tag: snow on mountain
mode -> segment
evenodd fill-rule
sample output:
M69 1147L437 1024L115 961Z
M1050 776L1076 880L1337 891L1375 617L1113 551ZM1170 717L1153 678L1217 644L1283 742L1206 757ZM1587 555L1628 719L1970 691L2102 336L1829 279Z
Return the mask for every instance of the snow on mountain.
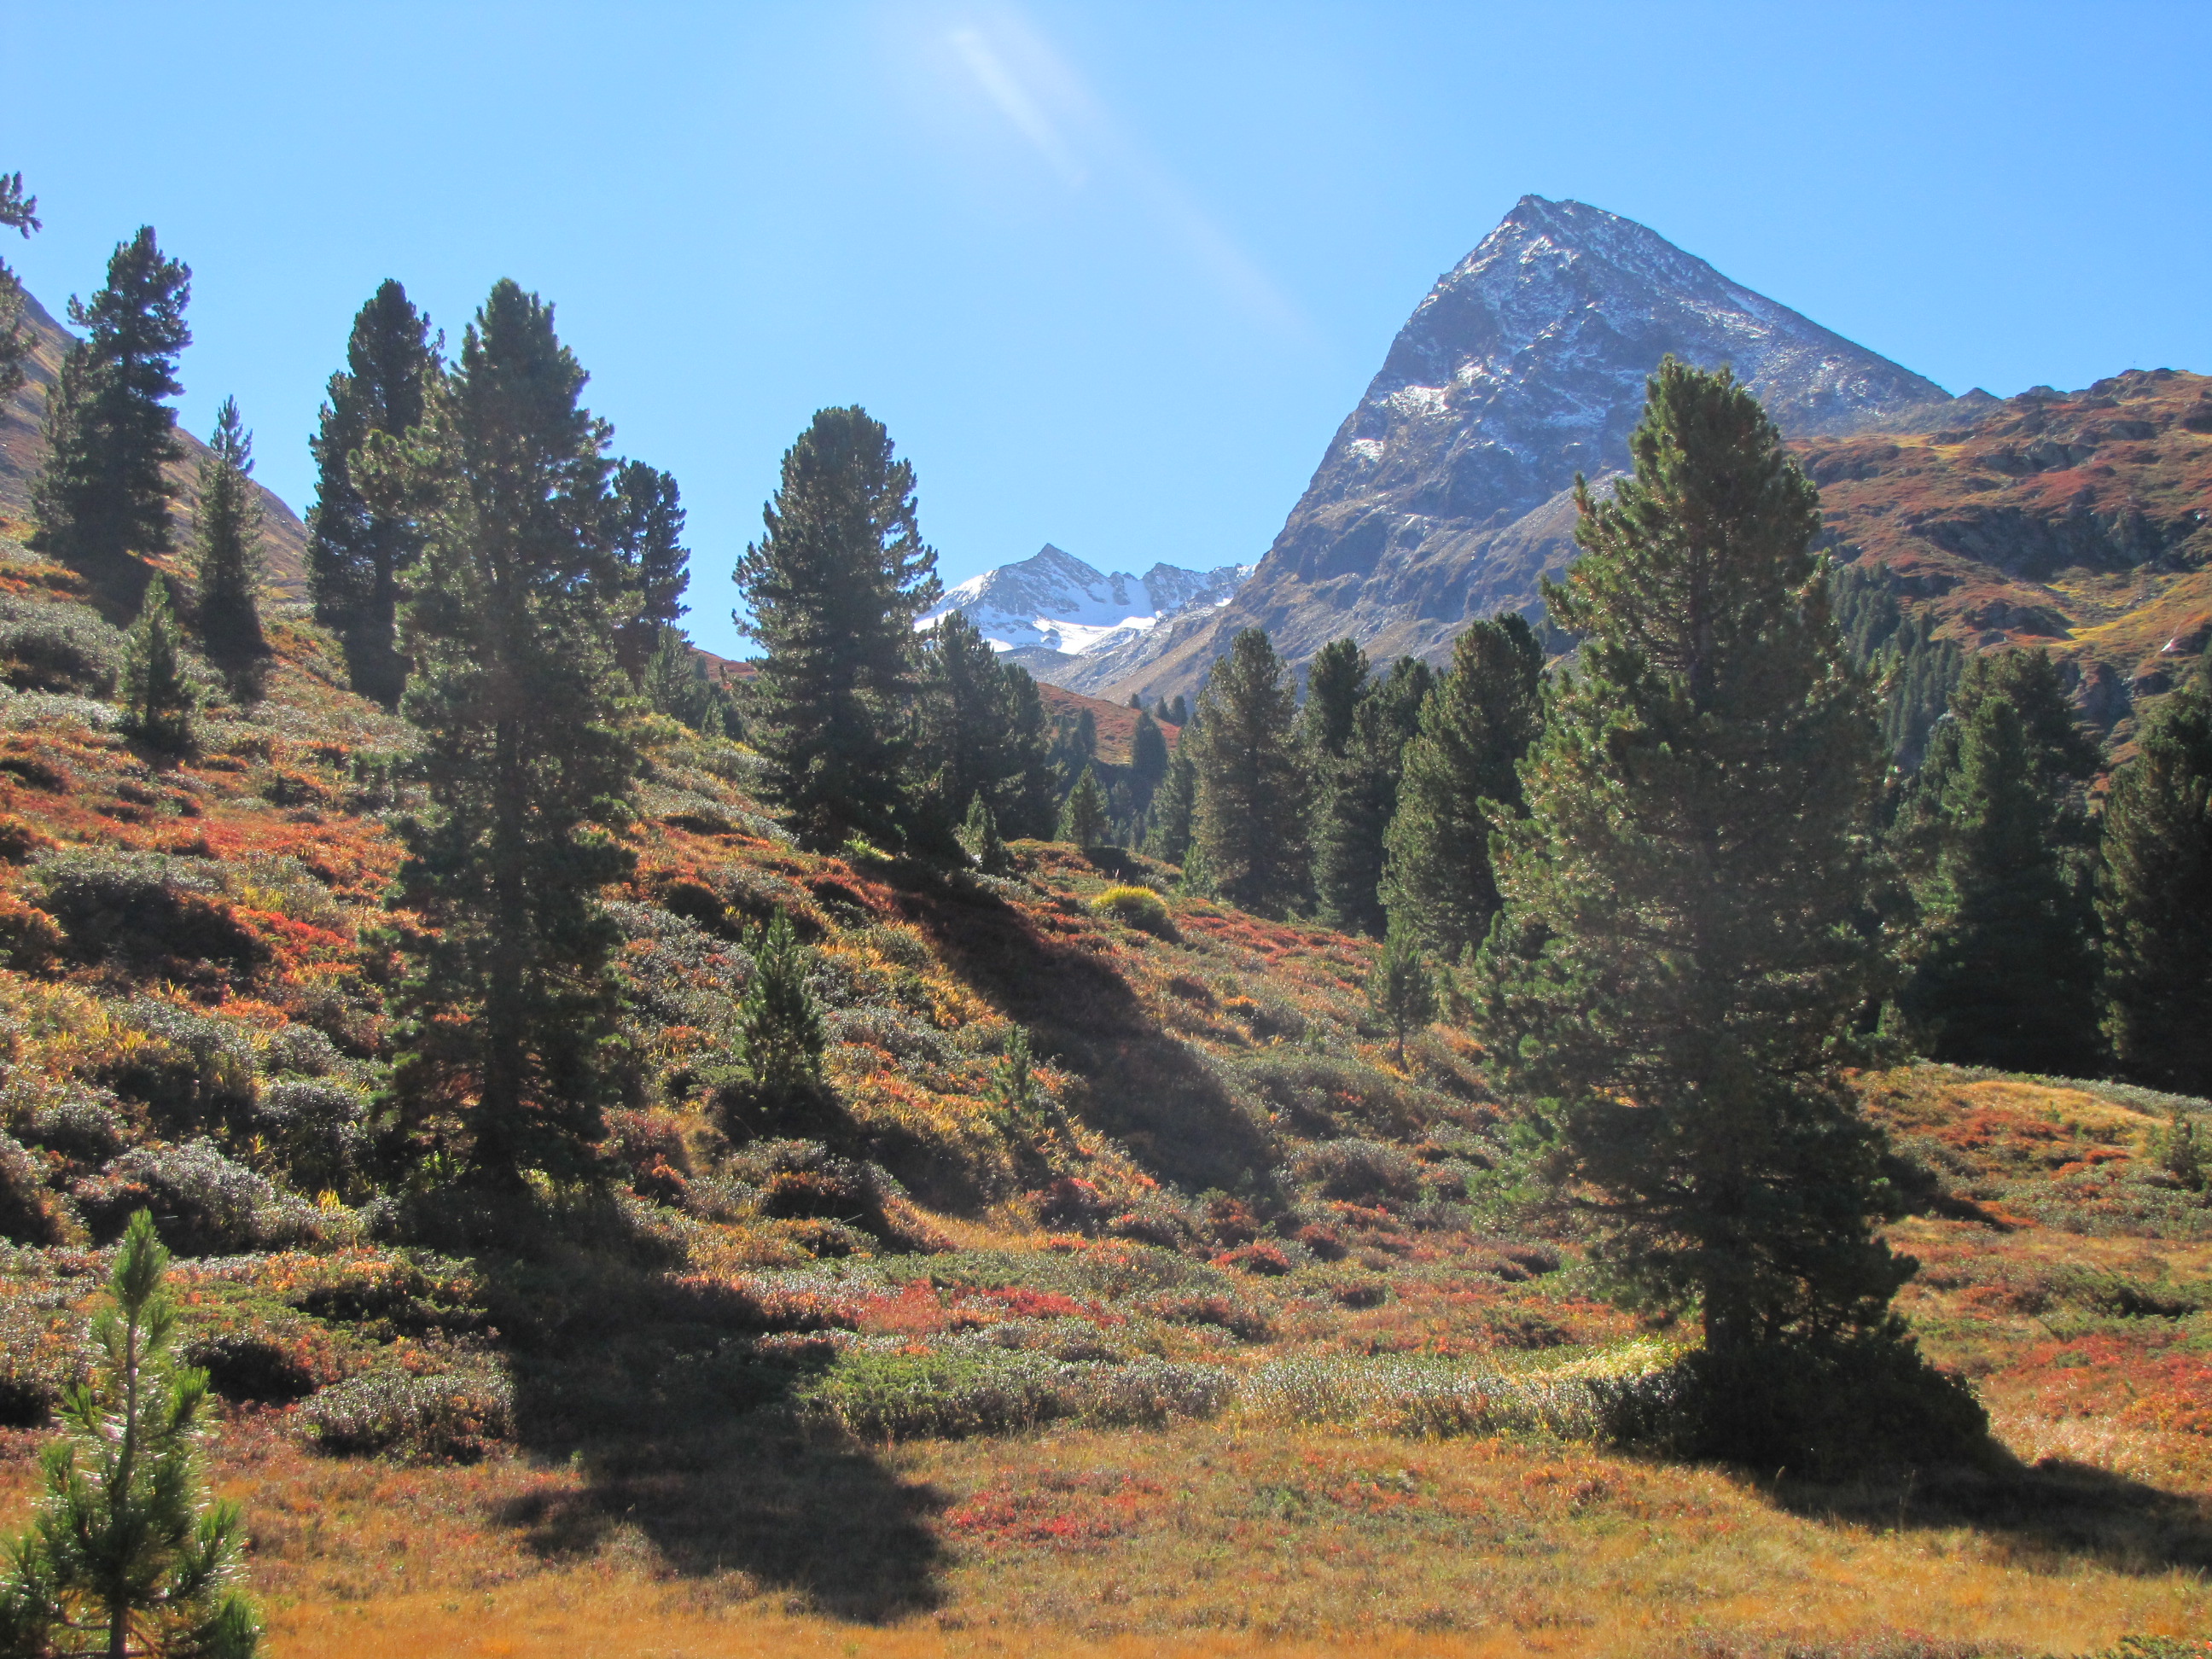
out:
M1203 573L1158 563L1140 577L1122 572L1103 573L1048 543L1031 557L985 572L951 589L939 606L918 621L917 627L931 625L952 611L963 611L999 651L1034 647L1074 657L1115 648L1167 617L1224 603L1253 568L1232 564Z

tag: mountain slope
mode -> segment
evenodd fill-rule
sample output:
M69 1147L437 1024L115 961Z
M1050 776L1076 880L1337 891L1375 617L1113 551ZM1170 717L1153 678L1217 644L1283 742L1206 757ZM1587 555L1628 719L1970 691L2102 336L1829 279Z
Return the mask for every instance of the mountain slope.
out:
M40 432L46 395L73 337L33 297L26 295L25 321L33 341L24 387L0 406L0 516L28 525L30 485L45 463L46 447ZM262 507L270 584L292 598L304 595L307 532L300 516L271 491L257 485ZM182 461L167 471L180 491L176 505L179 544L186 545L198 465L209 453L201 439L180 430L186 453Z
M1365 395L1334 437L1311 483L1249 584L1220 611L1162 630L1114 665L1113 680L1070 682L1109 695L1190 692L1237 629L1262 625L1292 660L1301 662L1328 639L1352 634L1376 654L1440 657L1467 622L1501 609L1534 609L1539 574L1565 561L1566 492L1577 471L1596 477L1626 466L1626 438L1640 413L1645 378L1668 352L1705 366L1731 362L1790 434L1841 433L1912 408L1952 404L1941 387L1738 284L1642 226L1583 204L1528 197L1430 293L1401 330Z
M1250 566L1226 566L1202 573L1156 562L1141 578L1125 572L1103 573L1049 543L1030 558L985 572L950 590L942 604L917 621L917 627L928 626L955 610L963 612L1000 649L1012 651L1042 678L1063 678L1061 658L1078 658L1123 647L1163 620L1223 603L1251 573Z

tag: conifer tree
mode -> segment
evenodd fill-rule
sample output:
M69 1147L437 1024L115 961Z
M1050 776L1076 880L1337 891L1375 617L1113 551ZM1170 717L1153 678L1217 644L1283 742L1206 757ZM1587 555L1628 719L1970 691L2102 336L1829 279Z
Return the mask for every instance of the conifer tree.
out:
M2115 773L2103 819L2103 860L2098 898L2104 937L2105 1030L2124 1073L2154 1088L2197 1096L2212 1095L2212 655L2207 655L2185 683L2162 699L2142 723L2136 755Z
M23 365L30 349L30 338L21 325L26 298L19 276L3 260L0 260L0 403L10 398L27 382ZM24 193L21 172L0 175L0 228L15 228L25 239L43 227L36 214L37 198Z
M1052 759L1050 726L1036 683L1020 665L1001 661L999 666L1011 711L1010 757L1017 766L1019 782L1000 817L1002 830L1019 838L1048 839L1056 826L1058 782Z
M1423 957L1419 938L1405 926L1391 926L1386 936L1383 949L1366 988L1371 1013L1390 1030L1394 1040L1394 1063L1402 1070L1405 1063L1404 1047L1408 1032L1427 1026L1435 1018L1437 1004L1435 981Z
M1356 640L1347 637L1325 643L1310 665L1305 700L1300 714L1300 735L1311 764L1319 769L1342 759L1352 738L1356 711L1367 691L1370 665Z
M918 817L926 820L933 838L942 842L957 829L964 805L981 795L994 811L1018 817L1027 769L1035 761L1020 742L1018 699L1015 684L972 620L956 609L921 635L923 657L916 750Z
M1194 834L1212 884L1234 903L1262 915L1280 915L1304 900L1310 889L1308 779L1294 735L1296 713L1289 677L1266 631L1255 628L1239 633L1228 656L1216 665L1198 703L1199 740L1193 757L1195 771Z
M368 484L380 500L414 501L423 543L402 623L415 671L402 705L420 733L418 772L430 811L398 826L405 853L391 900L437 931L408 934L406 973L396 996L407 1018L392 1086L401 1129L460 1158L472 1180L506 1185L532 1168L566 1176L589 1168L587 1148L599 1139L619 995L608 963L619 935L598 895L634 862L611 832L624 823L636 760L623 726L623 683L612 659L613 628L627 597L626 575L611 541L605 427L578 402L586 376L556 335L551 307L503 279L469 326L455 371L434 396L424 425L405 442L373 433L364 451Z
M72 324L90 331L66 352L43 420L49 458L32 489L35 546L73 564L106 586L129 585L129 556L160 556L173 551L168 509L175 490L162 470L183 454L169 398L182 390L175 377L176 357L191 341L184 315L190 295L190 270L161 252L152 227L144 227L111 256L106 283L88 304L72 297L66 313Z
M1148 799L1166 775L1170 762L1168 746L1160 727L1149 713L1139 710L1132 738L1131 774Z
M180 754L192 746L191 717L197 699L183 668L183 631L175 614L166 579L157 574L148 586L139 615L127 637L120 691L125 731L159 751Z
M18 1659L88 1654L192 1656L192 1659L247 1659L259 1650L258 1612L242 1589L243 1518L236 1504L211 1499L200 1452L209 1382L204 1370L176 1365L172 1352L179 1311L164 1283L169 1255L158 1241L149 1212L132 1216L109 1276L106 1304L94 1324L94 1378L69 1389L61 1408L64 1433L40 1458L46 1492L29 1531L14 1546L0 1590L0 1653Z
M681 599L689 584L689 550L681 544L686 515L675 477L637 460L624 460L616 471L613 501L616 520L615 542L634 591L634 614L620 626L617 640L617 658L634 679L641 677L664 631L672 627L686 610Z
M2098 763L2097 748L2076 722L2056 665L2041 651L2014 650L1976 658L1967 665L1948 720L1936 729L1900 823L1899 836L1924 921L1916 963L1899 1000L1923 1032L1932 1058L2071 1077L2094 1074L2103 1052L2097 1023L2095 922L2084 789Z
M199 468L194 556L200 639L206 656L225 672L235 692L256 687L268 649L259 615L259 592L264 569L261 507L251 482L251 434L245 430L234 398L220 405L209 455Z
M690 647L681 629L665 625L659 629L657 642L645 665L641 689L647 702L656 710L703 734L712 736L736 735L732 729L734 714L726 696L710 679L704 661Z
M1189 723L1191 717L1191 711L1184 694L1178 693L1169 708L1167 723L1181 727Z
M420 555L421 541L415 519L397 502L372 503L354 475L355 459L375 433L397 441L423 422L428 398L441 373L442 335L433 340L428 320L414 308L398 281L386 279L356 315L348 342L346 369L331 375L311 450L318 466L318 496L308 514L307 579L318 622L337 633L353 690L395 708L404 688L407 665L396 647L402 577Z
M1094 769L1086 765L1063 806L1060 826L1060 838L1081 848L1104 845L1110 832L1110 819L1106 798L1099 787Z
M1322 915L1344 931L1381 936L1386 930L1386 914L1382 886L1385 866L1387 832L1396 813L1405 750L1417 730L1421 708L1436 684L1433 672L1416 659L1401 658L1386 677L1370 682L1358 701L1342 753L1316 780L1322 797L1314 840L1314 885Z
M1189 856L1194 825L1197 790L1194 727L1187 724L1182 728L1176 745L1171 752L1166 774L1152 800L1147 849L1152 856L1176 866L1183 866Z
M1481 943L1500 904L1489 850L1498 813L1516 814L1522 797L1516 767L1540 730L1543 647L1524 617L1506 613L1472 625L1455 642L1452 664L1419 712L1418 733L1405 749L1395 812L1385 836L1384 901L1392 920L1414 929L1436 956L1452 963Z
M857 407L823 410L783 458L781 487L764 513L766 533L739 561L734 577L751 615L737 617L740 629L766 647L757 684L757 743L765 759L767 792L806 846L834 848L856 834L888 845L897 844L905 813L906 709L915 680L913 621L940 596L934 556L918 534L912 464L896 459L886 429Z
M826 1039L820 1012L805 977L805 957L787 914L780 912L757 933L752 946L755 969L738 1007L738 1029L740 1055L755 1085L782 1095L819 1083Z
M1529 817L1500 827L1497 873L1507 911L1481 956L1483 1039L1511 1085L1537 1101L1553 1129L1552 1175L1593 1191L1603 1255L1649 1306L1698 1309L1711 1364L1736 1388L1775 1375L1738 1365L1747 1352L1809 1342L1911 1360L1887 1304L1911 1269L1873 1231L1883 1204L1878 1133L1859 1116L1840 1080L1857 1013L1882 978L1879 949L1857 923L1874 854L1871 835L1881 762L1872 700L1842 654L1814 540L1821 526L1817 497L1756 401L1725 369L1709 374L1668 359L1651 380L1645 415L1630 440L1635 472L1604 505L1578 484L1580 564L1546 598L1559 624L1583 635L1582 668L1556 687L1544 732L1524 769ZM1737 1398L1728 1409L1786 1406Z
M1010 854L998 829L995 817L984 796L979 792L974 796L959 837L961 845L979 868L988 873L1003 873L1011 865Z

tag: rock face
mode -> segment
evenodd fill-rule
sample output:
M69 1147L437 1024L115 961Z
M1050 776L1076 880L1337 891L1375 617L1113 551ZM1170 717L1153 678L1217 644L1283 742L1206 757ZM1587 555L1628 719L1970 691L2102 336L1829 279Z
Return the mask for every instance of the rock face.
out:
M1505 609L1534 611L1540 578L1571 559L1570 487L1578 471L1595 479L1627 465L1626 438L1641 414L1646 378L1668 352L1706 368L1729 362L1791 434L1841 433L1950 399L1941 387L1739 285L1639 224L1579 203L1528 197L1431 292L1401 330L1366 393L1334 435L1310 484L1249 582L1221 610L1154 630L1141 644L1069 682L1113 695L1190 693L1237 629L1263 625L1291 660L1302 663L1328 640L1351 634L1376 655L1442 657L1467 622Z
M1049 543L1030 558L986 572L951 589L940 605L917 623L925 627L955 610L964 612L994 645L1039 672L1064 658L1071 661L1123 646L1167 618L1219 605L1250 575L1252 567L1231 565L1203 573L1158 563L1140 577L1121 572L1103 573Z

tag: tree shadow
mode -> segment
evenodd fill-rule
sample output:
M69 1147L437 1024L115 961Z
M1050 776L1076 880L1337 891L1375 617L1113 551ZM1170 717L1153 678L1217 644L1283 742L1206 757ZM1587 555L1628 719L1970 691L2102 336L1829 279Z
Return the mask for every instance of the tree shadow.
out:
M2089 1558L2112 1571L2152 1575L2178 1568L2201 1572L2212 1568L2212 1499L2172 1492L2095 1467L2053 1457L2024 1465L1997 1448L1980 1467L1957 1466L1869 1479L1844 1487L1786 1479L1768 1484L1771 1495L1780 1506L1803 1517L1878 1528L1922 1530L1964 1527L2003 1539L2027 1554L2061 1558Z
M930 1486L904 1480L864 1445L805 1426L793 1409L793 1392L830 1363L835 1350L799 1333L771 1333L760 1309L725 1282L669 1277L664 1260L611 1262L599 1251L553 1248L521 1259L481 1261L514 1353L517 1441L530 1455L580 1472L580 1489L541 1491L498 1506L493 1519L521 1530L526 1546L550 1559L593 1555L624 1530L641 1536L670 1574L699 1581L742 1574L745 1594L781 1590L801 1606L848 1622L888 1623L941 1605L941 1550L927 1521L945 1500Z
M1231 1096L1203 1059L1151 1018L1129 985L1095 947L1098 937L1086 928L1054 934L1049 922L968 881L903 872L894 895L903 918L921 930L951 970L974 991L1029 1030L1038 1053L1081 1079L1072 1105L1090 1125L1115 1138L1152 1174L1191 1191L1240 1188L1267 1182L1279 1156L1265 1128Z

